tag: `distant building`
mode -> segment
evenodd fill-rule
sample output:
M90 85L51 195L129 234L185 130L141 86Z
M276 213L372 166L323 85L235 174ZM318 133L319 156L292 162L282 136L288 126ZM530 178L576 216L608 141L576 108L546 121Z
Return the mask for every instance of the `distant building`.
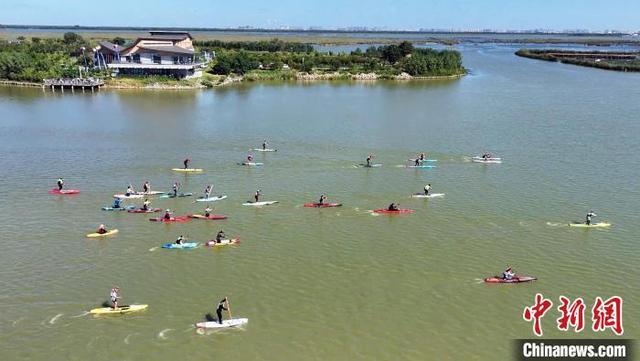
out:
M130 44L124 47L105 41L100 42L94 53L94 62L96 66L111 69L117 74L128 75L158 75L171 76L177 78L186 78L202 76L202 70L206 64L205 62L197 62L192 41L192 36L186 32L160 31L151 31L149 36L140 37Z

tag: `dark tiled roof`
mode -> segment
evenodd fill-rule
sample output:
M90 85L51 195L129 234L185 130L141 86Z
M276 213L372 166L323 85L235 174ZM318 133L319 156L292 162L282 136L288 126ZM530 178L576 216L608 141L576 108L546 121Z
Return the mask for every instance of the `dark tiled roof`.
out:
M173 31L150 31L151 36L154 37L159 37L157 36L166 37L171 37L175 39L179 39L181 40L187 38L192 38L192 37L189 32Z
M142 36L138 38L138 40L142 39L147 40L161 40L180 41L191 37L187 34L158 34L156 35Z
M163 45L154 46L144 45L139 48L143 49L162 52L174 53L191 55L195 52L193 50L180 47L176 46L161 46Z
M120 52L125 48L107 41L100 41L98 44L103 48L113 52Z

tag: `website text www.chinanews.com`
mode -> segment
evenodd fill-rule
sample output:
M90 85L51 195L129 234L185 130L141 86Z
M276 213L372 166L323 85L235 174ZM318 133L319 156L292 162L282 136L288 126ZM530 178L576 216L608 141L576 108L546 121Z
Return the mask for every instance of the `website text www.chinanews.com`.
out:
M588 340L550 339L538 340L527 339L515 341L515 349L518 360L583 360L587 359L602 360L633 360L632 355L632 340L625 339L597 340Z

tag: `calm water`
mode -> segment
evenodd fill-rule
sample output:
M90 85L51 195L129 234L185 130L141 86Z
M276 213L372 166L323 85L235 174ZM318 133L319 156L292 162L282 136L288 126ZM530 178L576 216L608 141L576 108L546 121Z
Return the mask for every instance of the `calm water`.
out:
M164 92L103 91L98 94L43 93L38 89L0 88L0 212L0 238L5 246L0 254L0 347L4 360L194 360L214 357L219 360L510 360L511 339L532 337L531 324L522 321L521 313L538 291L557 302L557 296L583 297L590 308L594 297L624 296L625 337L640 337L639 235L640 122L640 76L517 58L510 47L464 45L461 49L472 74L456 82L257 84L207 91ZM229 215L229 220L166 225L148 222L145 216L100 211L131 182L139 187L147 179L157 189L167 189L173 181L181 181L187 191L199 192L209 182L230 198L215 204L217 213ZM191 325L205 316L224 295L230 298L233 316L250 318L247 328L199 336ZM94 318L83 313L106 300L110 286L120 285L125 303L149 303L148 311L126 317ZM156 248L182 234L200 242L211 238L220 229L243 240L239 247L215 250L169 251ZM503 287L480 284L479 279L500 272L508 264L540 279L535 283ZM614 225L610 230L576 230L563 225L579 218L590 208ZM266 165L255 170L234 165L266 137L279 152L255 156ZM421 150L440 161L434 170L410 170L394 167ZM417 213L400 217L372 216L366 210L383 207L396 200ZM280 204L260 210L240 206L257 187ZM60 175L83 193L74 197L55 197L45 193ZM177 214L202 211L191 199L153 201L155 206L175 209ZM493 167L470 163L467 157L486 150L502 156L505 163ZM299 205L316 199L321 192L346 206L336 209L304 209ZM188 155L206 174L180 176L168 171ZM443 199L413 200L407 196L428 182L446 195ZM83 237L102 222L121 231L117 236L97 241ZM351 167L372 152L385 167L368 170ZM542 321L546 337L572 337L554 329L555 310ZM580 337L603 337L587 329Z

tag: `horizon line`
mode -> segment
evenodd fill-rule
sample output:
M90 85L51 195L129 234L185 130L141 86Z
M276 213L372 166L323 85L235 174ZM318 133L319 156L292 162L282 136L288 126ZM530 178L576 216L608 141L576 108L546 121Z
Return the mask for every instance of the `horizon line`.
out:
M441 28L430 28L408 29L363 26L329 27L310 26L306 27L285 26L277 27L256 27L248 25L232 27L204 27L182 26L123 26L101 25L59 25L37 24L0 24L0 29L70 29L93 30L174 30L205 31L233 31L248 32L252 31L273 32L325 32L348 33L358 32L369 33L443 33L454 34L458 33L512 34L557 34L580 35L626 35L638 33L638 31L611 29L602 30L578 29L565 29L561 30L540 28L534 29L492 29L488 28L478 29L468 28L464 29L452 28L447 29Z

